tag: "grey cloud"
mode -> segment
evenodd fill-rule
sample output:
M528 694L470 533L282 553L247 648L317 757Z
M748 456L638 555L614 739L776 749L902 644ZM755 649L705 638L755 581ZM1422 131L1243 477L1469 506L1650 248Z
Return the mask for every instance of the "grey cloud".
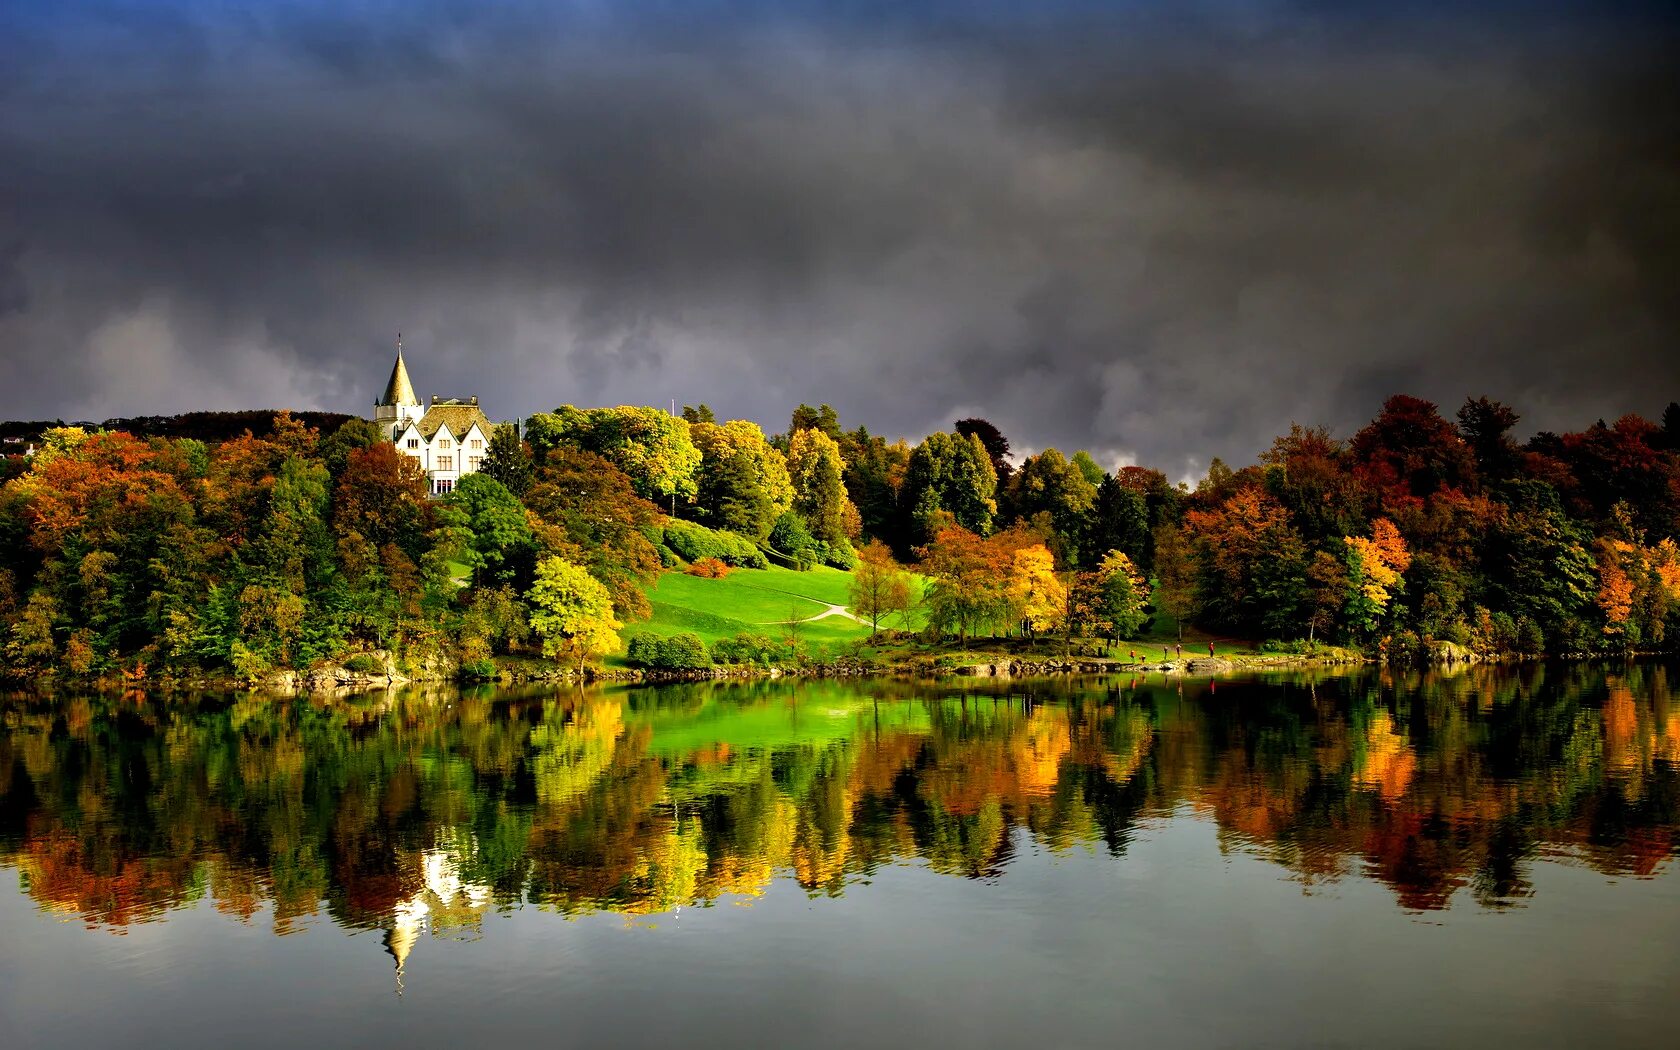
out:
M987 414L1021 447L1087 447L1183 473L1213 455L1244 462L1293 419L1329 422L1346 434L1397 389L1446 402L1485 392L1517 403L1533 427L1565 428L1633 409L1653 413L1676 394L1679 91L1659 45L1675 41L1669 22L1426 14L1379 21L1262 6L1104 14L1073 6L1026 17L627 14L585 5L565 15L442 4L355 25L331 13L205 16L20 24L0 68L0 223L0 341L12 378L0 387L0 416L104 414L285 404L360 412L378 389L399 328L422 392L477 394L507 418L560 403L699 402L779 428L797 401L830 401L847 424L914 438L963 414Z

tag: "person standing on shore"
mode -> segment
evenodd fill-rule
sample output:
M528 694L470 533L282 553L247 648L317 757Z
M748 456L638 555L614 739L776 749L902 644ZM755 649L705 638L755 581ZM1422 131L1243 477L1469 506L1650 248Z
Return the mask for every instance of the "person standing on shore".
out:
M1215 656L1215 648L1214 644L1211 640L1208 644L1209 657L1211 658Z

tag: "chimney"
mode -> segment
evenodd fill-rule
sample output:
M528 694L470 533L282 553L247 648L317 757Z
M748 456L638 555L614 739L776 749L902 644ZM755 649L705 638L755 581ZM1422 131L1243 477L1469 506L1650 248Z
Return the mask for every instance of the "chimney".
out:
M476 406L478 405L478 397L474 394L470 399L471 405Z

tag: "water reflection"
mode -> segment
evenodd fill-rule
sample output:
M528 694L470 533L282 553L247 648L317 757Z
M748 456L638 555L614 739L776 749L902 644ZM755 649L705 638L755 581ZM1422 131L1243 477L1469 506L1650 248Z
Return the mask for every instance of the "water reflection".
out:
M1654 876L1673 854L1680 809L1680 718L1663 665L1598 670L1532 666L1514 671L1481 667L1453 677L1368 675L1197 683L1115 679L977 690L936 684L780 683L577 693L419 691L354 700L12 698L0 707L0 863L16 867L37 906L118 932L207 897L223 913L285 933L321 913L343 928L379 930L399 972L420 938L473 936L486 913L528 904L570 915L611 910L645 922L681 906L752 901L777 879L791 879L813 896L873 892L856 884L883 866L911 860L953 877L1005 878L1018 851L1092 849L1123 859L1139 826L1176 819L1214 821L1221 849L1263 856L1310 890L1339 879L1377 879L1404 909L1436 910L1461 901L1495 909L1526 902L1535 862L1583 864L1610 875Z

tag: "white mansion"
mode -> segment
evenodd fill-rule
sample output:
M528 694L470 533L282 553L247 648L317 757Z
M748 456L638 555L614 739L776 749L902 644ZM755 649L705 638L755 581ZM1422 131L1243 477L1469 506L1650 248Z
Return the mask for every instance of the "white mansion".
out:
M433 495L451 492L461 477L479 470L489 445L492 424L479 407L476 395L466 400L433 396L425 407L416 396L405 365L399 339L397 359L383 396L375 403L373 419L387 439L393 441L399 451L417 460L427 477Z

